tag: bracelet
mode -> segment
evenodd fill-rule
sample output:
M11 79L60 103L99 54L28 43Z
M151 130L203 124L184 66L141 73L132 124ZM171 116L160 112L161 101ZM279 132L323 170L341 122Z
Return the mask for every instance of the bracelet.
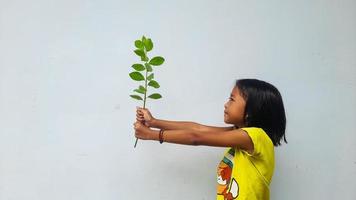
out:
M160 129L159 134L159 141L161 145L163 142L163 134L164 130L162 129Z

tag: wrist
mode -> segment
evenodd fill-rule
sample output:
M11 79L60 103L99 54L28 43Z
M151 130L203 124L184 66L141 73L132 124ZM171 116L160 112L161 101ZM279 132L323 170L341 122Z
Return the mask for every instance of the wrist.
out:
M158 141L159 139L159 130L151 130L150 138L148 139L153 140L154 140Z
M154 119L150 120L150 124L149 122L150 126L151 127L157 128L157 123L158 119L152 118Z

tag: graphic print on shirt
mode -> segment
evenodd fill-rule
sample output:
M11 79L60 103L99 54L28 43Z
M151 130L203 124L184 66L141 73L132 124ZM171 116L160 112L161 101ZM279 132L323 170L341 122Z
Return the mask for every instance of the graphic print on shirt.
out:
M235 152L233 148L231 148L225 155L223 159L220 163L218 167L217 174L217 184L218 182L217 189L217 193L218 195L222 195L224 196L224 200L232 200L237 198L239 191L239 187L237 182L233 177L231 180L232 171L234 163L233 160Z

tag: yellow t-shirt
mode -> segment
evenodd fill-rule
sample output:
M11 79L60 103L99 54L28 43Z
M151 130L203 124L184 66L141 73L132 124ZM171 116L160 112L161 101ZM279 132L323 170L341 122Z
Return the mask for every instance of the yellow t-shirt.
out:
M272 141L262 128L251 127L240 128L245 130L251 138L254 145L254 151L251 155L246 151L236 148L227 148L222 160L219 164L217 170L217 200L269 200L269 187L273 175L274 167L274 146Z

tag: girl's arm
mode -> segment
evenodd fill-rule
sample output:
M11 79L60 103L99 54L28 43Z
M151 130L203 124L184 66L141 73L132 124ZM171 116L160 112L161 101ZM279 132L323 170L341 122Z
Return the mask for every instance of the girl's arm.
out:
M173 121L158 119L153 119L151 123L150 122L151 127L167 130L186 130L184 129L192 130L208 132L209 131L226 131L233 130L234 128L234 126L226 127L221 127L209 126L201 124L195 122L185 121Z
M253 152L253 144L251 139L247 133L243 129L238 129L226 131L202 131L190 130L187 129L183 130L165 130L163 134L163 140L164 142L180 144L193 145L200 145L220 147L237 147L241 149L245 150L249 152ZM159 130L151 130L150 137L147 139L155 140L159 141Z
M150 123L150 126L156 128L167 130L180 130L184 129L193 130L199 130L199 128L200 128L198 123L187 121L173 121L158 119L154 118Z
M135 107L137 108L136 113L136 120L139 121L144 122L145 125L149 127L158 128L168 130L182 130L187 129L191 130L204 131L224 131L233 130L235 126L227 127L219 127L209 126L201 124L195 122L185 121L173 121L157 119L153 117L149 110L150 109L145 108L145 109L139 107Z
M218 131L216 132L223 131L227 131L234 130L235 128L235 126L223 127L207 126L209 125L198 124L200 125L200 129L198 130L206 132L213 131Z

